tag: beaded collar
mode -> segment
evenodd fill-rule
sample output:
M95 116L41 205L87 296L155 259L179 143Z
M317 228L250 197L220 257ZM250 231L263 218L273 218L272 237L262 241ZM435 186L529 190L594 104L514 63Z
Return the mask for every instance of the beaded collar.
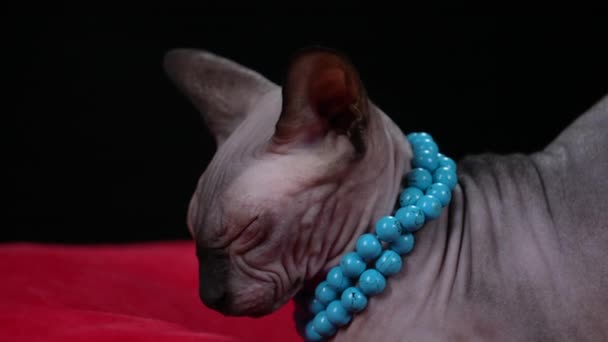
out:
M425 222L439 217L443 208L450 202L453 190L457 182L456 165L452 159L439 153L437 145L428 133L418 132L406 135L414 153L411 163L412 168L405 176L407 185L399 195L399 208L394 215L383 216L376 223L374 233L365 233L356 240L355 250L343 255L339 264L330 269L325 279L316 286L314 299L309 303L309 310L314 318L306 324L304 334L307 341L321 341L334 335L338 329L349 324L355 315L365 309L370 298L381 293L385 289L387 279L400 271L402 267L402 258L413 250L415 238L413 234L421 228Z

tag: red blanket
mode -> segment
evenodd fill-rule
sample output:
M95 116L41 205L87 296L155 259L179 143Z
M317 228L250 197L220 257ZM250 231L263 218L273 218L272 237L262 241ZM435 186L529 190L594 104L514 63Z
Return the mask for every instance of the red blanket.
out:
M94 246L49 245L26 243L0 244L0 341L54 341L61 342L84 341L90 342L101 341L151 341L155 342L198 341L299 341L292 318L293 302L272 315L257 319L226 317L203 306L198 297L197 267L193 245L190 241Z

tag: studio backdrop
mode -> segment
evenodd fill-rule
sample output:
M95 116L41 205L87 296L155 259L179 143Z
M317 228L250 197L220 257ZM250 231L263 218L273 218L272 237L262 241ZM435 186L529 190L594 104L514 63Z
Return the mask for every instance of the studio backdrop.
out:
M8 119L9 147L2 166L8 173L3 193L7 199L0 237L3 241L114 242L189 238L186 223L187 206L200 175L213 155L215 144L195 108L172 84L163 70L163 55L171 49L184 47L208 50L249 67L280 84L290 57L301 48L316 44L343 51L358 69L371 99L406 132L425 129L437 137L443 151L457 159L472 153L527 153L541 148L561 130L608 91L608 18L599 11L581 15L465 15L451 10L396 12L371 7L336 10L312 9L281 13L256 12L255 7L212 8L203 4L196 8L153 8L134 14L117 11L110 15L89 11L59 11L18 16L14 21L5 54L7 68L14 77L3 113Z

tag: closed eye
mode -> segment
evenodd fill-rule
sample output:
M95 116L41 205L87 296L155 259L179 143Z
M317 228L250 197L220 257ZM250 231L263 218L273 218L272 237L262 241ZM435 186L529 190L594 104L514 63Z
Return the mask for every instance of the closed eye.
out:
M239 234L233 241L231 245L233 253L241 254L249 250L254 247L258 244L265 238L266 234L266 229L261 225L259 220L259 216L255 216L248 224Z

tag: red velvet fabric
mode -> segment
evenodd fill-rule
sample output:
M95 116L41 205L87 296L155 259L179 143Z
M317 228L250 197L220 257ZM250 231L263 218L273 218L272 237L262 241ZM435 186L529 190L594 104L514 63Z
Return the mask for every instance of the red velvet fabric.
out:
M226 317L203 306L198 297L197 267L193 243L187 241L114 245L57 245L26 243L0 243L0 340L13 342L26 341L68 342L77 341L131 341L177 342L226 341L301 341L295 330L293 319L293 302L271 315L261 318L244 318Z

